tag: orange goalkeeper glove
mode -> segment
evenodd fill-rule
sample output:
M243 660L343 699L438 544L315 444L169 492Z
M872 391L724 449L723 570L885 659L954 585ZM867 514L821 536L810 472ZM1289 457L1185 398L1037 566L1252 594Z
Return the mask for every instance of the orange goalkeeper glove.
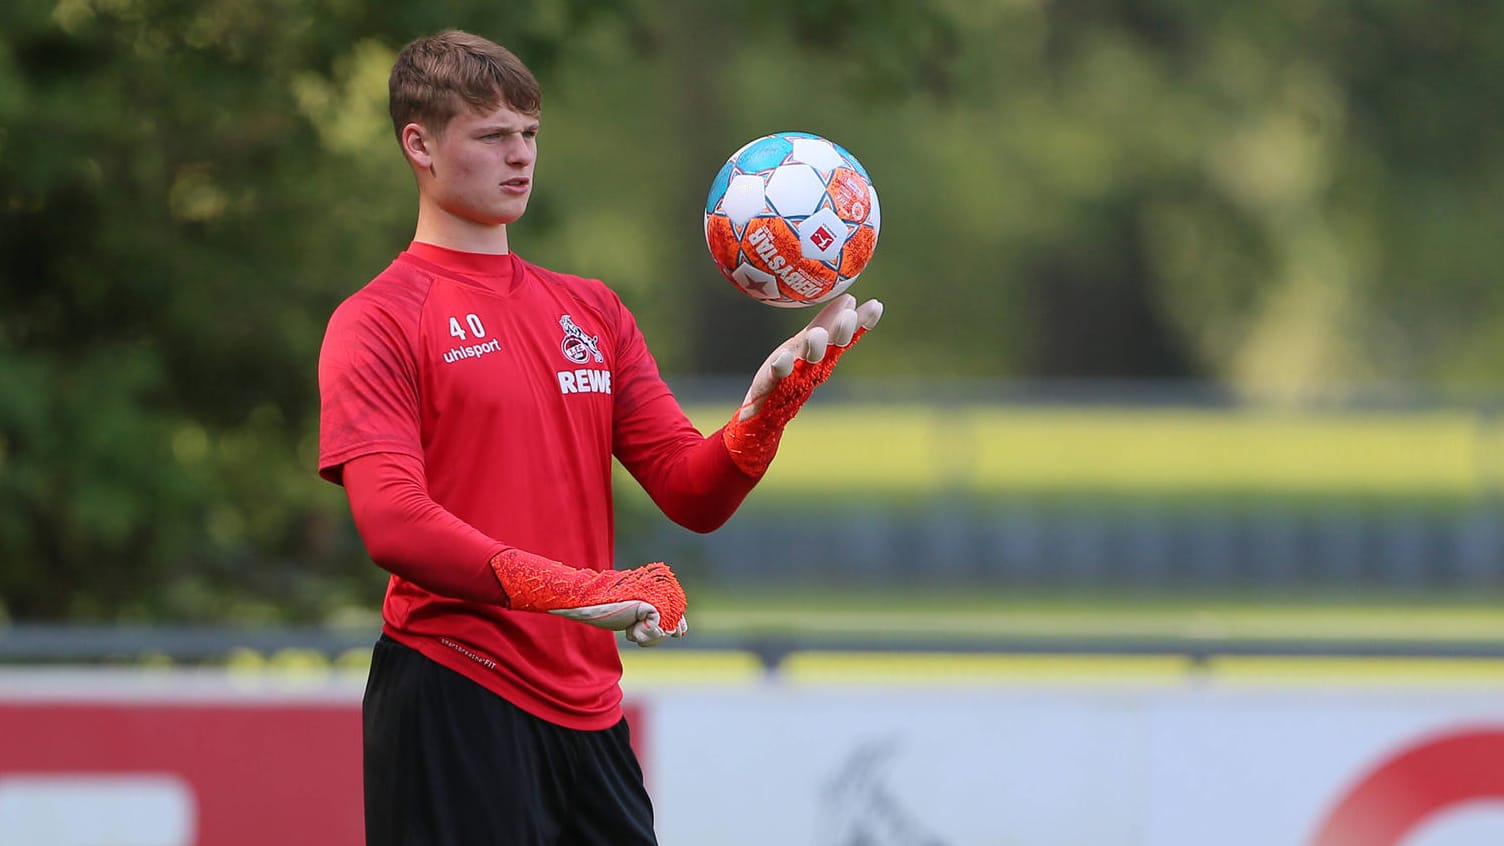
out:
M722 431L724 441L734 463L750 477L759 478L765 473L775 454L784 429L817 387L829 377L841 355L878 322L883 312L883 304L876 300L869 300L858 307L854 296L843 294L825 306L805 328L775 349L756 374L741 407Z
M522 611L547 612L601 628L625 632L627 638L640 646L655 646L667 637L681 637L687 632L686 597L673 571L660 561L629 570L596 570L575 568L519 549L507 549L494 556L489 562L509 600L510 608Z

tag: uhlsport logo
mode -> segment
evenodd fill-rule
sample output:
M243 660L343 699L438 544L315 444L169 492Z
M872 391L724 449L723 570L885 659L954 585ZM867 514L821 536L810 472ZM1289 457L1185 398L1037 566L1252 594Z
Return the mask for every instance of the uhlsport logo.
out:
M453 363L460 360L470 358L478 358L490 353L500 351L501 347L498 339L493 339L483 344L459 346L452 348L443 355L443 362L448 363Z
M561 315L559 322L565 336L561 344L561 349L566 359L574 364L582 364L593 358L596 363L604 362L604 358L598 347L598 337L587 335L572 319L569 314Z

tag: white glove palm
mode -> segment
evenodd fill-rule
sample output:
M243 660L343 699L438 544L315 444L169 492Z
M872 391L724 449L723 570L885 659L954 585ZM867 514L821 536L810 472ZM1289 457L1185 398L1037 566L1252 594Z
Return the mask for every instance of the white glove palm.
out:
M675 629L665 632L661 627L661 614L653 604L642 600L628 600L589 606L555 609L548 612L553 614L600 628L623 632L629 641L643 647L655 646L670 637L683 637L687 632L687 618L681 617Z

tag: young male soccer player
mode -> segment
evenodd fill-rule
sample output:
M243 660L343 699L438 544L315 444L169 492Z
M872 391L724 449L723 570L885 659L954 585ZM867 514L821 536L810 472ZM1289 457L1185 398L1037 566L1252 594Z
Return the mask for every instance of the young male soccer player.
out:
M616 630L643 647L686 632L685 596L671 569L662 563L614 571L610 465L614 455L672 520L696 531L712 531L728 518L766 470L784 426L848 347L881 316L882 304L841 297L769 356L729 424L706 438L692 426L663 381L631 313L602 282L545 270L510 250L506 225L522 216L532 190L540 111L539 87L530 71L509 51L473 34L450 30L406 45L390 75L390 109L398 141L418 183L416 235L391 265L339 307L330 319L319 362L321 402L320 475L345 487L355 523L373 560L391 573L363 708L366 828L368 844L599 844L655 844L652 810L622 713Z

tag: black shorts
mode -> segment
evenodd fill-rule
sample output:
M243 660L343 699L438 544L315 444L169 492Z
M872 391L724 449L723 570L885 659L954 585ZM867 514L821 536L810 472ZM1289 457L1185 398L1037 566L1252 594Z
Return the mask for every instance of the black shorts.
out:
M365 827L367 846L643 846L656 843L651 805L625 720L601 731L571 730L532 716L470 680L383 635L375 646L363 706Z

